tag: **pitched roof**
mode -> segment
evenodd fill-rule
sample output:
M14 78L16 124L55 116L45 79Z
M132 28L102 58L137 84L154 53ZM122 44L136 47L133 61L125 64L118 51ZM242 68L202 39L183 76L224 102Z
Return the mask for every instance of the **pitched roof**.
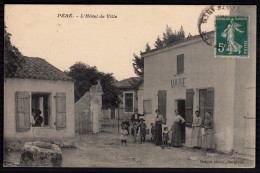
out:
M129 78L116 82L114 85L119 88L124 89L129 89L134 88L141 84L142 82L142 78L140 77L133 77Z
M23 63L22 64L13 75L7 75L7 77L12 78L27 78L45 80L55 80L72 81L72 78L71 78L63 72L49 63L45 60L40 58L32 57L24 57L25 62Z
M184 39L185 40L180 40L173 43L169 45L161 47L162 48L155 48L151 50L148 52L142 52L142 56L145 55L149 54L153 52L159 51L159 50L171 47L175 45L177 45L181 43L186 42L190 40L197 39L195 38L199 38L203 37L199 34L197 35L191 36ZM210 31L208 32L204 32L203 35L207 35L209 36L215 33L214 32L214 31Z

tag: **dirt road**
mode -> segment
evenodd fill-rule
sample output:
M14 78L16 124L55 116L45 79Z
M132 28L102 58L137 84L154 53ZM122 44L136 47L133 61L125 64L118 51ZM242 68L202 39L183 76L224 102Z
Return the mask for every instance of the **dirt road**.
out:
M102 132L104 133L82 135L76 136L73 140L75 144L76 148L62 148L63 158L63 167L153 167L188 168L232 168L251 167L254 165L253 161L240 158L235 158L225 154L222 154L208 157L207 152L192 149L184 147L180 148L175 148L171 147L163 149L148 142L144 144L134 143L132 138L130 137L127 142L127 146L121 146L119 135L116 133L110 133ZM19 163L20 156L20 152L13 152L5 155L4 160L9 163Z

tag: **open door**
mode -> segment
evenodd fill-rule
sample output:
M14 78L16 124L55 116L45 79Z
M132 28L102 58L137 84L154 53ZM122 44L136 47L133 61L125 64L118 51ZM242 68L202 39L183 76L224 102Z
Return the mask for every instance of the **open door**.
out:
M185 119L185 100L178 100L177 103L178 110L180 115ZM184 143L185 143L185 124L184 122L181 126L181 142Z

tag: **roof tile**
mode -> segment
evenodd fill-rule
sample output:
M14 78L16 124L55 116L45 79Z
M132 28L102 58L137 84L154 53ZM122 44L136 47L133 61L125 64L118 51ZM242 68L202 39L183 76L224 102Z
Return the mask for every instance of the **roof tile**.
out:
M72 81L72 77L71 79L68 75L52 65L45 60L40 58L37 58L33 57L34 58L29 57L24 57L25 61L20 68L18 68L14 75L7 75L7 77L12 78L12 77L21 78L30 78L34 79L51 80L57 80Z

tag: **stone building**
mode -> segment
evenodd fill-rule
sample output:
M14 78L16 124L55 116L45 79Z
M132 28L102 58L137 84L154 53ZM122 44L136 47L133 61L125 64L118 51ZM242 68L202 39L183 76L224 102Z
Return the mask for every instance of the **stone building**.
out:
M66 74L50 64L42 58L31 58L25 57L25 63L16 71L14 75L6 77L4 83L4 138L5 140L10 138L15 139L38 138L65 138L74 136L74 84L71 78L66 75ZM36 110L40 110L43 121L40 127L34 127L34 118L33 116Z

